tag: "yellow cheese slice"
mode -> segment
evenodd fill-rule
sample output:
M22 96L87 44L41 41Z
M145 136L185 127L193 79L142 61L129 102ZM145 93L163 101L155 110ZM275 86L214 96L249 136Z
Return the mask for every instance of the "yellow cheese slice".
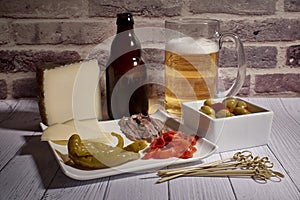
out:
M64 124L56 124L48 127L44 130L42 135L41 138L42 141L59 140L68 140L72 135L77 133L74 126L72 126Z
M99 124L97 120L98 119L92 119L78 120L75 119L65 123L65 124L74 127L78 134L80 135L81 139L86 140L94 139L98 138L99 139L104 143L111 143L112 141L112 137L110 133L104 131L104 130Z
M82 140L95 140L103 142L101 143L111 144L112 142L112 137L110 133L104 131L102 127L98 123L97 119L88 119L86 120L71 120L66 122L62 124L57 124L47 127L43 132L41 139L43 141L48 141L67 140L74 134L79 134Z

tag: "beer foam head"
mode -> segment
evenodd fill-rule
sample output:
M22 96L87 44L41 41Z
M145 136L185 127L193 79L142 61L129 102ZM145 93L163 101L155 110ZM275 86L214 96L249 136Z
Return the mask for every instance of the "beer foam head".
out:
M166 45L166 50L172 52L179 54L208 54L216 52L218 52L219 48L217 43L211 40L205 38L201 38L196 40L190 37L181 37L183 38L178 38L170 40Z

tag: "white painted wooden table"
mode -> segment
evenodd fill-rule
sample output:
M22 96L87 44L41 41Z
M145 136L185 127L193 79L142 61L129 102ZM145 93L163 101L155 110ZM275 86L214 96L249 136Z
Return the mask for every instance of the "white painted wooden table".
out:
M162 200L219 199L272 199L285 200L300 199L300 98L252 98L248 100L275 111L274 116L271 137L268 145L250 148L253 153L260 156L268 156L275 164L274 169L282 172L286 177L279 182L269 181L265 184L260 184L249 178L230 178L226 177L220 178L205 177L191 178L181 178L160 184L154 184L157 179L156 174L127 174L86 181L76 181L65 176L60 169L47 143L39 141L41 133L39 127L40 119L36 100L0 101L0 200L15 199L27 199L31 200L40 199L78 199L141 200ZM235 151L213 155L202 162L211 161L234 155Z

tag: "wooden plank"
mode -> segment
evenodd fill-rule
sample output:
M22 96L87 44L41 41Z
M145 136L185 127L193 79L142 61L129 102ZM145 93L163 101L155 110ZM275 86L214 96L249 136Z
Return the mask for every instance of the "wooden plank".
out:
M199 200L204 199L211 199L209 200L218 199L228 199L230 200L235 198L228 177L184 177L173 180L169 181L170 193L170 200L195 199ZM203 160L204 164L205 163L221 159L219 154L215 154ZM202 162L197 163L201 164Z
M0 128L2 123L2 122L7 120L7 118L9 118L12 113L13 115L13 111L14 111L16 106L18 102L14 100L0 100Z
M51 199L56 199L54 200L63 199L73 199L104 199L109 179L109 178L96 179L94 180L80 181L71 179L65 175L63 173L61 170L59 170L43 197L44 200Z
M37 123L38 119L37 114L38 110L36 101L30 100L23 100L19 101L15 100L2 100L0 103L0 134L1 138L0 143L0 158L1 156L0 165L1 170L5 165L27 141L26 140L35 133L31 130L36 130ZM33 126L33 122L37 122Z
M284 108L290 116L291 118L295 120L296 123L300 124L300 98L282 98L281 101Z
M280 199L299 200L300 196L299 192L290 177L289 177L280 163L272 153L267 146L262 146L258 147L248 149L252 151L253 155L263 157L267 156L274 164L273 170L281 172L286 176L280 182L276 182L277 179L275 179L266 183L259 183L250 178L230 178L235 194L237 199L255 199L259 200L261 199L265 200L270 199ZM230 152L225 152L221 154L223 158L231 157L236 151Z
M3 101L0 101L0 127L3 128L18 130L23 130L40 131L40 127L39 124L41 121L37 101L35 100L7 100Z
M17 110L17 106L19 102L20 101L14 100L0 100L0 126L4 121L8 121L10 117L14 114L15 110Z
M28 136L25 143L19 151L1 171L0 174L0 189L1 187L0 199L40 199L43 195L50 182L58 169L58 165L52 153L48 144L40 141L40 135L36 136Z
M271 150L276 156L279 161L283 164L285 169L292 178L294 182L297 186L300 192L300 158L299 154L300 150L300 134L299 111L300 99L274 99L270 98L268 99L254 99L261 104L265 105L274 111L274 115L269 146Z
M33 135L35 133L31 131L22 131L6 129L0 128L0 138L1 136L0 143L0 170L11 160L20 149L26 142L26 138Z
M129 200L141 200L139 199L148 200L159 199L161 200L168 199L168 187L167 183L155 184L157 176L153 173L149 173L143 174L125 174L112 177L109 183L107 190L107 195L105 199L110 200L120 199Z

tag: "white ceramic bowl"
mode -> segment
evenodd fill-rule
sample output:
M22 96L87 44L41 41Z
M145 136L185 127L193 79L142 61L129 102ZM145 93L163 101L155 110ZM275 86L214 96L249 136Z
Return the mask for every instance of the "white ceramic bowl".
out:
M267 144L270 136L273 115L272 111L262 107L254 104L243 99L235 97L239 100L243 100L248 104L249 110L252 114L234 116L225 118L213 118L199 111L205 100L199 101L195 101L183 103L182 108L182 118L184 125L190 128L194 131L200 136L205 138L214 143L217 144L219 152L250 147ZM222 102L223 99L216 99L215 102Z

